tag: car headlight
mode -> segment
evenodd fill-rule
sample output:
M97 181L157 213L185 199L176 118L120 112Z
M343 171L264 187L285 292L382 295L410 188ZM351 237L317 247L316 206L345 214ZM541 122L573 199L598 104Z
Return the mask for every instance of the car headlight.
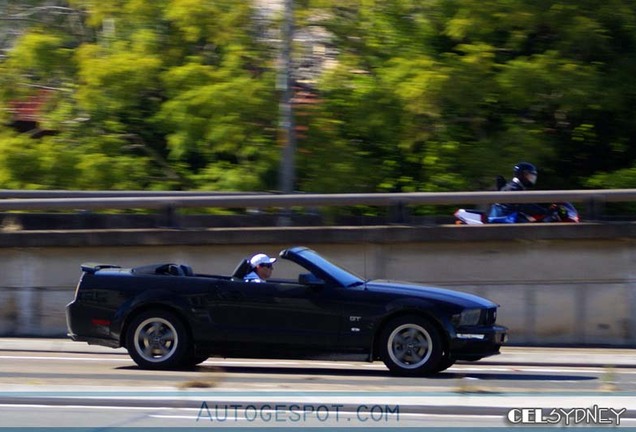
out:
M453 315L453 323L456 327L467 326L471 326L479 324L482 310L480 309L466 309L459 314Z

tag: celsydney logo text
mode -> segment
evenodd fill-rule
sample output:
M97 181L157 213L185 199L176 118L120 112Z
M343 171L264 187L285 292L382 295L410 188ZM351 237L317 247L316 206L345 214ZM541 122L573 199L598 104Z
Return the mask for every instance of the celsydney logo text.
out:
M603 408L596 405L586 408L518 408L510 410L507 415L507 420L513 424L546 424L553 425L558 424L567 425L614 425L619 426L621 423L621 416L626 412L626 408L617 409L611 408Z

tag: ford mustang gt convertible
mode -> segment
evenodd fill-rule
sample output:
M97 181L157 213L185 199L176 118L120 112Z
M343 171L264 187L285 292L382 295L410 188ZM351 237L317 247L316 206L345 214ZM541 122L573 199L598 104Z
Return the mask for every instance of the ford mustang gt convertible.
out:
M338 266L307 247L293 247L281 251L278 265L287 264L293 268L293 279L270 279L263 283L245 282L243 276L251 270L248 260L242 261L231 275L196 274L188 265L169 263L126 268L105 264L84 264L73 301L65 307L69 335L73 340L116 348L124 346L138 366L145 369L172 369L193 367L210 357L277 358L311 359L340 358L383 361L393 374L417 376L437 373L450 367L458 360L472 361L497 354L507 338L507 329L496 324L497 304L478 296L451 290L384 280L366 280Z

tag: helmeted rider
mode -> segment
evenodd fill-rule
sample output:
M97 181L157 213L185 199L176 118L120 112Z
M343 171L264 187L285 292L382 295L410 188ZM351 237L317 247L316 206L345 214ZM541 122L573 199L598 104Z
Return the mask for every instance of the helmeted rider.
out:
M538 173L537 169L533 164L526 162L520 162L513 167L513 178L500 189L502 191L520 191L532 187L536 184Z
M546 209L542 206L535 204L500 204L492 205L489 217L489 222L496 222L510 223L519 222L531 222L530 214L545 213ZM526 162L518 162L513 169L513 178L509 181L499 188L500 191L522 191L532 187L536 184L538 173L537 168L532 163Z

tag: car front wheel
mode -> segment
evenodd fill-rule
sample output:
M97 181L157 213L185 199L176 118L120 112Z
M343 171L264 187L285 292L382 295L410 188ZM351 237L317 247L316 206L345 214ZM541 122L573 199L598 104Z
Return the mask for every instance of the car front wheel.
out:
M456 361L454 359L450 359L446 353L440 360L436 368L436 372L441 372L449 368L454 365Z
M417 316L404 316L393 320L387 324L381 336L381 352L382 360L392 373L399 375L414 376L419 376L437 372L443 354L441 339L438 331L429 321Z
M142 313L134 318L128 327L126 338L126 347L131 357L140 368L147 369L173 369L182 367L188 358L190 342L186 329L181 320L172 312L161 310L150 310Z

